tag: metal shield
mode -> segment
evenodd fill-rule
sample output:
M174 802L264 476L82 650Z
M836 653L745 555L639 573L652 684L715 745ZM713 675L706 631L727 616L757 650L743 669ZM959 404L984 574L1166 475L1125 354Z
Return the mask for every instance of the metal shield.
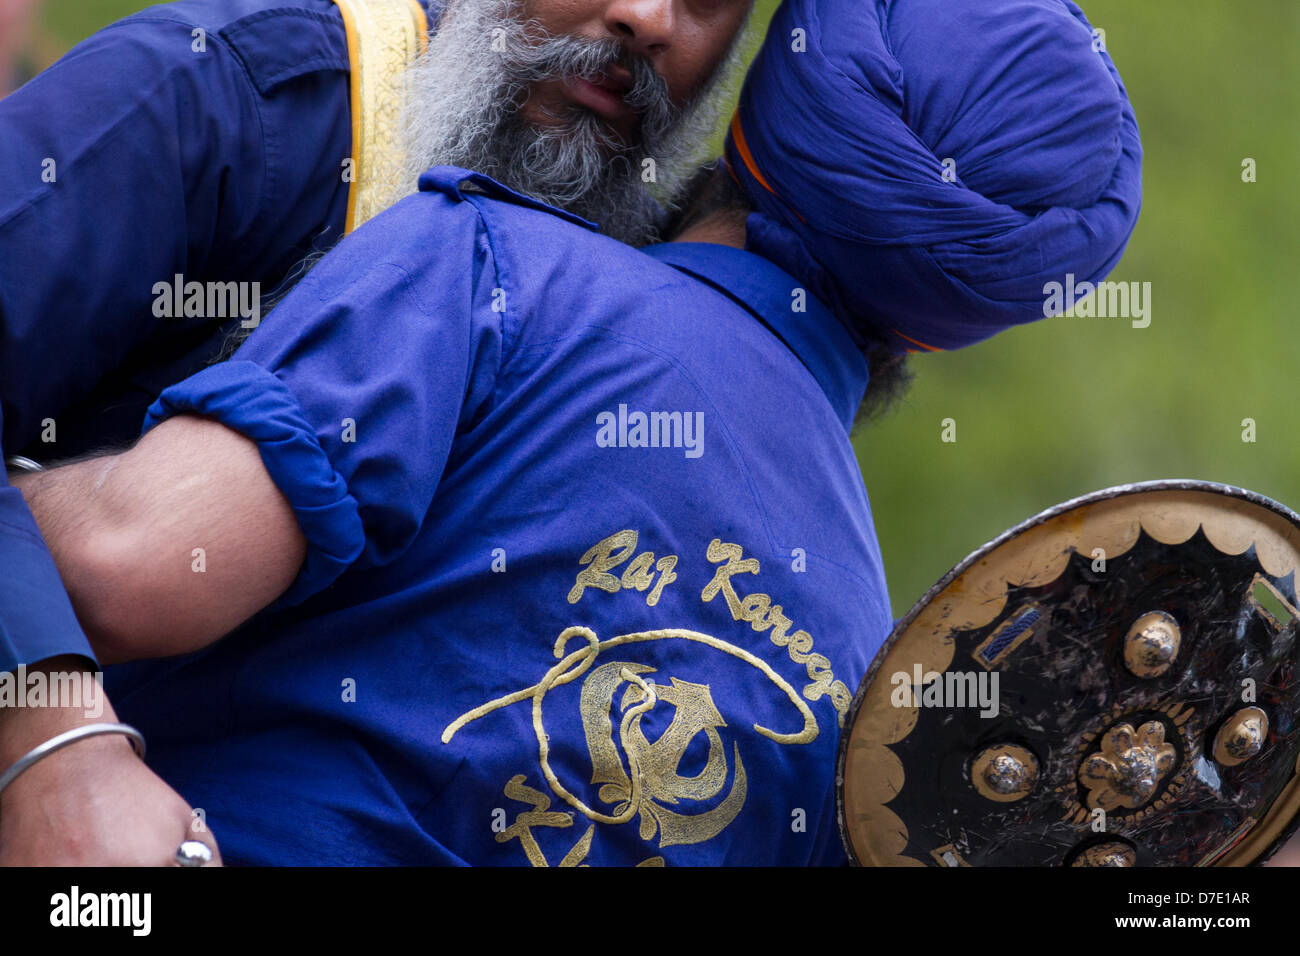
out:
M926 594L896 626L856 694L839 748L839 818L850 860L864 865L1242 865L1264 860L1291 833L1300 807L1300 681L1295 570L1300 563L1300 516L1267 498L1238 488L1196 481L1157 481L1111 488L1061 504L1026 521L966 558Z

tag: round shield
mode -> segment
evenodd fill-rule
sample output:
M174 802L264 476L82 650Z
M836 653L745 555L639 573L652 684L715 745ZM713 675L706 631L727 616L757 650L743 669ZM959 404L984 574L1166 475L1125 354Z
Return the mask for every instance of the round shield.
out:
M840 745L838 772L839 821L851 861L867 865L1035 865L1039 866L1242 865L1265 860L1292 831L1300 808L1300 677L1295 570L1300 561L1300 516L1266 498L1238 488L1196 481L1158 481L1107 489L1051 508L1006 533L960 562L910 610L883 646L855 697Z

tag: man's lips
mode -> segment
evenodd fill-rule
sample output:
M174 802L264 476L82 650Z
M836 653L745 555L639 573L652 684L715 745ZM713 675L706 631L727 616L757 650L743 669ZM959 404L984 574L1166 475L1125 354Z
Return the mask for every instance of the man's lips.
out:
M630 87L630 82L622 77L616 70L612 69L607 73L592 81L577 77L566 78L564 84L571 99L595 112L611 123L623 123L633 118L635 112L624 102L624 95Z

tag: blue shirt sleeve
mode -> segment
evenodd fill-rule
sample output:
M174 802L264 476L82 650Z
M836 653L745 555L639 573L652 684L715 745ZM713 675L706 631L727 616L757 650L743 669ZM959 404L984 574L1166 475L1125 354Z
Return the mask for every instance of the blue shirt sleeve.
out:
M5 403L4 447L17 451L35 438L45 417L54 417L88 394L109 371L120 368L144 343L192 333L197 325L213 325L213 317L163 318L154 315L155 285L181 275L185 281L273 281L309 251L317 234L341 226L348 191L339 171L350 144L346 42L337 12L326 0L287 2L273 10L247 0L191 1L147 10L98 32L0 104L0 347L0 397Z
M304 568L278 606L293 604L324 588L347 568L390 564L410 546L427 514L457 433L482 417L489 407L501 356L501 313L493 308L501 290L488 239L473 204L443 194L427 192L408 198L361 228L321 262L263 322L228 363L209 368L166 390L146 416L145 431L174 414L190 413L213 418L256 441L269 474L292 505L309 546Z
M53 560L41 536L35 521L20 492L8 484L4 469L0 466L0 672L14 670L21 664L31 664L53 656L69 654L84 656L94 666L94 655L73 610Z

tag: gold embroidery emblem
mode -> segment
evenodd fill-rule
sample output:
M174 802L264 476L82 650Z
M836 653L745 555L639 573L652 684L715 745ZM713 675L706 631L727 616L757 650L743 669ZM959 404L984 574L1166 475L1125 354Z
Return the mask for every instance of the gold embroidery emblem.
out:
M625 634L601 641L590 628L577 626L562 631L554 646L555 663L538 683L486 703L462 715L442 732L442 742L449 743L464 726L509 705L531 700L540 769L552 793L596 824L619 825L640 817L639 836L648 842L658 836L658 847L702 843L720 834L741 813L749 788L739 743L732 743L730 764L720 730L728 725L714 702L710 687L672 677L670 684L658 685L642 676L657 672L651 665L623 660L609 660L592 670L598 656L612 649L656 641L686 641L712 648L755 667L784 694L802 718L801 728L783 732L752 723L753 731L781 745L811 743L819 733L815 716L796 690L764 661L745 650L707 634L681 629L668 629ZM560 780L550 764L550 738L543 722L543 701L550 691L589 673L579 693L580 717L592 766L591 784L600 784L598 795L610 812L589 807ZM688 748L702 733L708 745L708 755L700 772L687 776L679 772ZM657 706L674 708L667 729L652 742L642 730L642 719ZM545 862L526 825L523 830L509 829L510 838L519 838L534 866ZM525 824L552 818L549 798L529 789L529 798L535 807ZM570 853L577 859L585 857L591 841L590 831ZM507 796L523 795L522 777L515 777ZM687 812L690 803L717 803L701 812ZM585 641L584 647L565 653L569 642L577 637Z
M747 791L747 779L738 744L734 745L735 776L728 795L717 808L697 814L681 814L668 810L664 804L710 800L722 792L727 776L727 753L717 729L727 725L713 702L709 687L672 678L672 686L652 687L636 677L654 671L654 667L615 660L596 669L584 682L581 698L581 715L593 766L592 783L602 783L599 799L614 806L613 817L640 810L640 837L649 842L659 830L661 846L699 843L718 835L741 811ZM622 739L632 765L642 777L639 806L632 805L634 786L624 768L613 738L610 714L614 694L625 681L628 685L620 709L625 715L646 699L646 687L651 697L675 707L671 724L654 743L648 741L640 728L644 711L637 711ZM677 771L693 738L704 732L710 748L705 766L696 776L682 777Z

